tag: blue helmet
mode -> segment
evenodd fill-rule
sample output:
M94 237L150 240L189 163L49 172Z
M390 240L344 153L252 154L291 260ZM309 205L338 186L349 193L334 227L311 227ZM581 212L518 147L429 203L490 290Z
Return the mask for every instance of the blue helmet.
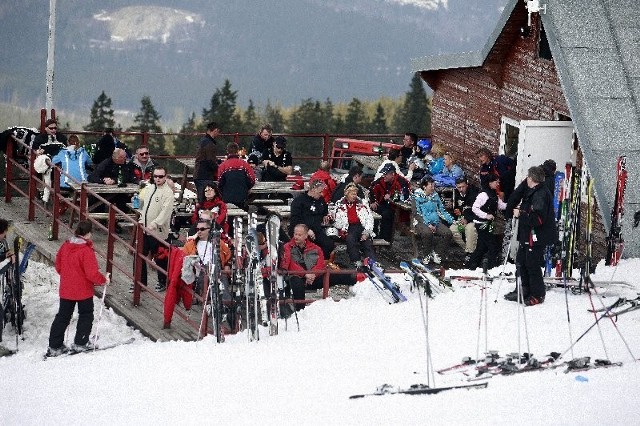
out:
M417 143L417 145L420 149L423 154L425 154L431 151L432 145L431 141L428 139L420 139Z

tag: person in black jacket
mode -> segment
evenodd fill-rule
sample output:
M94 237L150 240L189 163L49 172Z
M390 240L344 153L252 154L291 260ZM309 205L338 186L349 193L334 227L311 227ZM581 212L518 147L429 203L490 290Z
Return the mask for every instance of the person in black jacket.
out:
M256 152L262 156L266 151L272 148L274 143L274 139L272 135L273 131L273 127L268 123L264 123L261 127L259 132L254 137L250 145L249 154Z
M450 226L453 236L453 241L465 250L465 256L464 263L468 263L476 247L478 235L474 222L475 216L472 210L472 207L479 193L478 188L474 185L469 184L465 177L461 177L456 180L456 188L454 191L454 214L456 221Z
M483 257L486 255L487 259L487 267L495 267L499 249L497 239L493 232L494 225L493 225L498 209L503 210L506 208L506 204L499 197L497 191L500 184L499 178L495 175L488 176L488 188L484 189L477 197L472 206L472 211L475 216L474 221L478 236L476 249L474 250L466 267L469 269L475 269L481 265Z
M88 181L92 183L99 183L107 185L115 185L131 183L137 183L134 176L132 164L127 162L126 152L122 149L116 148L113 152L112 156L102 161L88 177ZM128 211L126 204L129 200L130 195L124 194L112 194L111 200L121 211L126 212Z
M519 219L518 230L518 237L519 245L516 262L522 285L522 295L525 306L537 305L544 302L546 292L542 274L542 268L544 260L544 248L553 241L556 235L556 231L552 197L548 189L543 183L545 179L544 170L539 165L529 168L526 182L528 188L523 197L519 208L513 208L513 216ZM517 289L505 295L505 299L515 301L517 297Z
M310 180L308 191L300 194L291 202L291 214L289 224L289 232L292 236L295 226L299 224L305 224L309 229L308 233L311 240L316 244L322 248L325 259L330 259L330 256L335 247L334 241L328 236L323 228L323 225L328 225L330 218L328 211L328 207L322 195L326 185L320 180Z
M48 158L53 158L60 150L65 148L67 144L67 138L65 135L57 133L58 124L56 119L49 119L45 121L44 133L41 133L36 136L33 142L32 149L35 150L37 155L44 154L50 157Z
M103 135L96 145L96 149L92 159L94 164L99 164L106 159L110 158L112 156L114 149L119 148L125 150L128 159L131 157L128 147L114 135L114 128L106 128Z
M368 199L366 197L367 193L360 183L362 180L363 171L361 167L357 165L352 165L347 175L343 181L338 184L333 192L331 200L332 203L336 203L344 197L344 190L348 184L353 183L357 186L358 192L357 194L360 199L367 203L368 203Z
M205 135L199 142L198 149L195 156L194 178L194 182L197 192L197 199L199 203L203 203L205 199L204 190L205 186L214 183L217 179L218 165L217 154L217 141L214 139L221 133L219 125L215 122L211 122L207 124L207 130Z
M262 162L264 169L261 180L270 182L281 181L286 181L287 176L293 172L292 157L290 152L286 150L287 139L282 136L277 136L274 141L273 147L264 151L263 153Z

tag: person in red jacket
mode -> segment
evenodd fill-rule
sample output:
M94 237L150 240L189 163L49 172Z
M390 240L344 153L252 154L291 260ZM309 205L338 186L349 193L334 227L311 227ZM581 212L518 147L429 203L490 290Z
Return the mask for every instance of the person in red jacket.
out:
M333 193L337 186L336 182L333 178L330 173L330 165L328 161L322 161L318 169L310 176L310 181L317 180L324 182L326 186L322 194L324 199L326 203L330 203Z
M325 261L322 250L319 246L308 240L308 234L309 228L303 224L299 224L295 226L292 239L284 245L284 251L280 266L282 269L293 272L315 271L325 269ZM289 277L289 286L294 300L305 300L305 287L316 288L322 288L322 276L310 272L305 274L291 274ZM296 303L296 310L304 309L305 304L303 303Z
M90 221L80 221L75 231L75 235L63 243L56 256L55 269L60 275L60 286L59 290L60 302L59 309L51 326L47 356L57 356L69 351L64 344L64 337L77 303L79 314L73 348L76 351L84 351L94 348L89 342L93 321L93 307L94 285L105 285L109 283L110 279L99 271L97 260L93 247L92 236L92 225Z

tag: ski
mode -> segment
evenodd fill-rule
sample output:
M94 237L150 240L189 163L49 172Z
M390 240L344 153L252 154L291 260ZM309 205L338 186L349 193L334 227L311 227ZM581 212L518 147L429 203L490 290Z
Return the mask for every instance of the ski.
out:
M588 312L595 313L600 312L609 311L614 308L624 305L627 301L627 299L623 297L619 298L613 303L607 306L604 306L600 308L592 309L591 308L587 309Z
M427 266L423 263L422 263L420 259L415 258L411 260L411 265L415 267L424 273L435 278L440 286L445 289L449 289L452 291L454 291L450 281L448 281L440 276L440 274Z
M77 351L70 349L66 352L60 355L54 357L46 354L42 357L45 361L50 358L64 358L70 356L86 353L98 352L126 345L133 343L136 339L132 337L125 341L106 345L97 347L94 349L83 351Z
M515 281L515 277L512 272L508 272L510 273L505 273L497 275L490 275L485 277L481 276L469 275L450 275L446 277L452 280L469 281L482 281L483 279L487 281L504 280L511 281Z
M351 395L348 399L357 399L372 396L376 396L398 394L417 395L436 394L444 391L462 389L477 389L486 388L488 385L487 381L482 383L437 387L433 387L423 384L416 384L412 385L407 388L400 388L385 384L378 387L375 392L367 394L361 394Z
M32 253L35 249L36 248L35 244L31 243L28 243L27 246L24 251L22 259L20 262L20 264L19 268L20 274L24 273L28 265L28 261Z
M247 236L245 242L245 254L246 258L245 265L245 287L244 291L245 299L245 308L246 324L249 341L259 340L260 308L260 303L264 302L264 312L262 318L266 318L266 302L264 298L264 290L262 284L262 278L260 264L260 251L256 228L257 222L256 208L252 207L249 211L249 216Z
M234 246L234 261L232 264L232 270L233 294L233 304L230 308L229 313L229 324L233 326L234 331L238 331L242 330L243 320L243 299L247 296L244 294L244 272L247 267L246 262L247 258L244 245L243 220L239 215L233 218Z
M611 310L611 307L605 315L607 317L616 317L623 314L640 309L640 297L629 300L625 300L624 303L613 307L614 308L621 307L621 309L615 310Z
M407 300L400 290L397 284L393 282L390 278L385 275L384 271L378 263L376 263L374 259L369 258L365 259L366 272L372 282L380 289L379 285L390 294L394 303L403 302Z
M611 220L610 231L607 240L607 254L605 260L605 265L609 265L616 266L621 256L624 246L624 242L621 231L622 219L624 212L624 198L625 194L627 177L626 162L626 156L619 156L617 163L617 181L613 207L611 213Z
M434 293L440 293L443 291L440 287L438 280L434 277L422 272L415 267L408 263L403 260L400 264L400 269L404 271L413 281L414 284L419 287L424 286L426 295L432 298Z
M270 291L269 300L270 304L269 309L269 335L278 335L279 300L280 289L279 288L280 280L278 276L278 242L280 226L280 219L275 215L268 217L267 226L267 241L269 249L269 254L268 254L270 270Z

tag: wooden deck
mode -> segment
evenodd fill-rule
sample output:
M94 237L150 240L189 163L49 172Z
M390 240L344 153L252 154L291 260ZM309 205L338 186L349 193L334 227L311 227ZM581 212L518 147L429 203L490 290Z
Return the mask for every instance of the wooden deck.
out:
M163 341L180 340L191 341L197 339L197 332L185 320L174 314L171 329L163 329L163 306L162 301L165 293L158 293L159 300L154 300L150 292L143 292L141 296L141 302L139 306L133 306L133 295L128 292L132 280L114 266L112 281L107 290L106 305L125 318L129 324L154 341ZM51 241L47 240L49 220L42 211L36 211L36 221L28 222L25 218L28 204L25 198L14 197L12 203L0 202L0 216L12 222L14 233L35 244L37 255L34 253L33 259L45 263L53 264L58 250L63 241L71 235L70 231L60 225L59 241ZM133 267L133 258L122 244L116 244L114 261L118 262L124 267L130 267L126 271L131 274ZM106 252L106 235L98 230L94 235L94 240L97 251ZM200 306L194 306L189 316L192 321L199 322L201 314ZM154 288L157 279L155 272L150 269L149 274L149 287ZM103 272L105 267L105 260L98 255L98 260ZM102 287L96 287L96 294L99 298L102 294ZM125 233L120 235L123 240L129 240L129 235Z

